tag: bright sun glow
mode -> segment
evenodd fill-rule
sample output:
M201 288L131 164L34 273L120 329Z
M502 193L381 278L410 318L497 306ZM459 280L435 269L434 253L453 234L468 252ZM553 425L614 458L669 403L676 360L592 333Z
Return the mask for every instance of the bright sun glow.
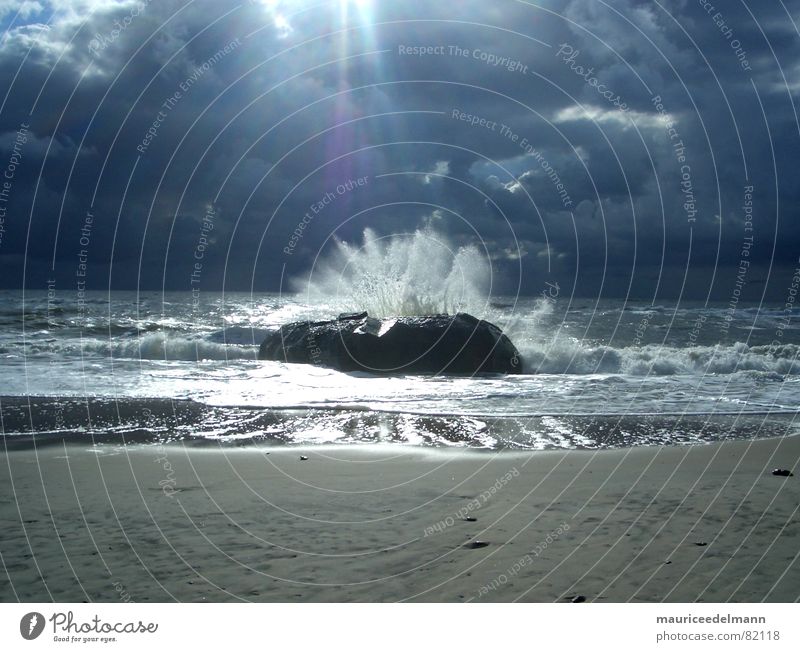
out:
M279 14L275 14L274 21L274 25L279 31L282 36L288 35L292 30L291 26L285 16Z

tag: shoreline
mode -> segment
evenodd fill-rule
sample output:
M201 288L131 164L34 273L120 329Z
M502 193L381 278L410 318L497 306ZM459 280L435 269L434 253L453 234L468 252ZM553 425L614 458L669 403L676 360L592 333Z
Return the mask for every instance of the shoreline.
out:
M490 451L591 450L618 450L630 447L695 444L732 440L748 441L800 434L796 421L797 412L763 413L643 414L600 415L596 414L530 415L523 418L501 414L480 417L470 414L429 414L423 411L373 410L357 405L289 409L219 406L186 399L134 397L5 397L0 397L4 434L0 434L0 450L31 450L48 446L107 444L112 445L179 443L196 447L258 447L280 445L379 445L383 443L453 449L465 448Z
M771 467L800 468L800 439L792 437L681 446L644 446L613 450L480 451L388 445L288 446L219 449L186 447L179 444L131 447L66 445L3 453L0 481L5 488L0 515L4 534L0 548L7 575L0 572L0 598L4 601L118 601L192 601L566 601L581 595L589 602L797 601L800 571L796 540L800 534L798 477L772 477Z

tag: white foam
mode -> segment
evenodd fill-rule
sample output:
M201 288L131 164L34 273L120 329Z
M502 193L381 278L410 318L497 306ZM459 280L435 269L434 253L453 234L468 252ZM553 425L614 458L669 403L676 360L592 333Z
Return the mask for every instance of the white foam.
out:
M519 345L522 354L526 373L573 374L619 374L633 376L692 374L716 374L721 375L752 371L786 375L800 374L800 347L791 344L773 348L766 346L752 346L739 342L732 345L702 346L681 348L653 345L620 348L587 345L573 339L562 338L554 341Z
M332 313L366 311L373 317L409 316L425 314L451 314L465 311L480 317L487 310L491 269L488 259L474 246L456 248L443 236L429 229L416 231L412 234L380 238L370 229L365 229L363 245L358 246L339 241L333 255L317 264L308 278L294 279L293 284L308 305L326 305Z
M144 336L110 340L85 339L81 342L73 340L63 343L54 343L53 352L75 355L98 355L120 359L169 360L187 361L243 359L255 359L257 351L256 347L224 344L203 339L169 335L162 333L151 333Z

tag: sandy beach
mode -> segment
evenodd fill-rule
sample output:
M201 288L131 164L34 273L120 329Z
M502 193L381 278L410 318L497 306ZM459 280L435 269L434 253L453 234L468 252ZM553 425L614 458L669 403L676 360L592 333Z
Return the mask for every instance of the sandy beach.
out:
M795 437L691 446L647 447L614 450L491 454L398 446L295 447L203 449L172 446L50 446L4 453L0 469L0 550L4 571L0 576L1 600L46 601L568 601L582 595L587 602L718 601L796 601L800 595L799 523L800 480L771 475L773 467L797 468L800 440Z

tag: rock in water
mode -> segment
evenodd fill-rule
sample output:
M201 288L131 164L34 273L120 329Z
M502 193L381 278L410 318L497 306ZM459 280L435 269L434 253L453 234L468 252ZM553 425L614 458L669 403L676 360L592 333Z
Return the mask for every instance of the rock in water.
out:
M402 317L382 320L371 318L365 312L338 316L337 320L314 322L299 322L285 325L265 338L259 349L259 359L319 365L345 371L364 371L376 374L405 374L410 373L464 375L479 373L521 374L522 363L519 352L506 335L495 325L467 314Z

